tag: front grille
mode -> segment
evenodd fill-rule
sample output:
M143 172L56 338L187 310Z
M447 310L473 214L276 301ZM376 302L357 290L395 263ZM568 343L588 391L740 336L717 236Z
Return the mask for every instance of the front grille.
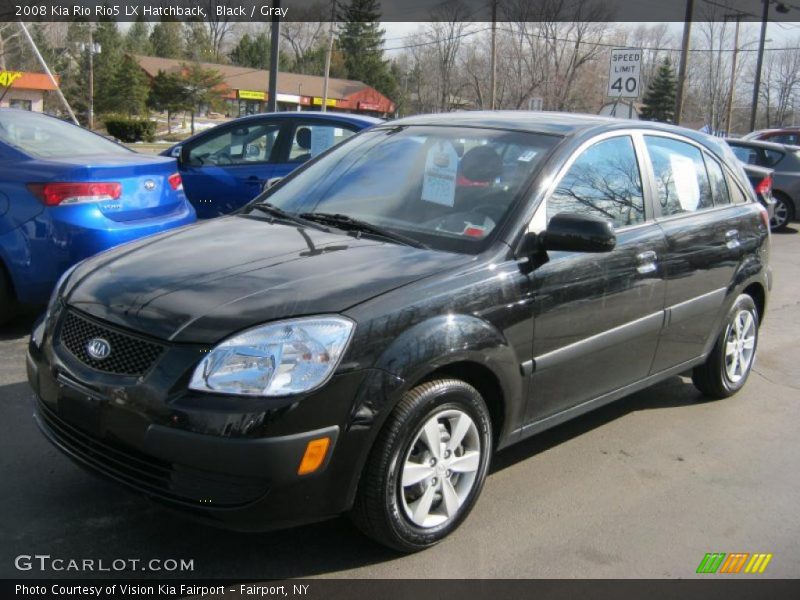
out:
M60 332L60 341L70 353L83 363L99 371L120 375L137 376L145 374L159 357L164 348L160 345L100 324L86 318L69 309L61 325ZM89 341L95 338L102 338L109 343L111 351L108 357L102 360L97 360L89 356L86 348Z
M40 423L48 437L74 459L100 473L150 496L175 503L209 508L242 506L260 498L266 493L267 485L265 481L209 472L160 460L107 441L101 441L64 421L40 401L37 412Z

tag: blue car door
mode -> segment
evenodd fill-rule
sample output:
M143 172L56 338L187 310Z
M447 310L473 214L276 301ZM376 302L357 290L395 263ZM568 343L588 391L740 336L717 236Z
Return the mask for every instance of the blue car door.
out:
M281 127L286 123L279 120L266 118L262 120L249 120L245 123L234 123L216 128L207 134L186 144L180 169L186 195L195 208L199 218L211 218L229 213L241 207L254 198L262 189L268 179L285 174L276 172Z
M317 118L312 120L299 117L290 121L282 135L280 154L275 156L278 161L275 165L273 177L284 177L307 161L315 157L353 135L359 130L358 126L332 119L327 121Z

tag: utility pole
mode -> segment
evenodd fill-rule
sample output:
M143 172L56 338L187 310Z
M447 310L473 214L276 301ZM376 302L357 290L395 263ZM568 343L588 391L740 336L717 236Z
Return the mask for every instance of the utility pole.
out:
M74 124L79 125L79 123L75 115L61 90L58 82L53 75L46 63L24 23L20 21L19 26L34 52L39 62L55 87L55 90L59 98L65 106L66 110Z
M89 41L88 46L89 76L88 83L89 91L88 114L88 126L90 130L94 130L94 86L93 59L94 53L93 30L92 23L88 23L88 30L89 32L88 37Z
M277 84L279 68L280 20L279 12L280 4L280 0L274 0L272 4L274 11L272 18L271 26L270 55L269 82L267 109L268 113L277 111Z
M328 46L326 54L324 75L323 88L323 93L321 109L322 112L326 112L327 108L328 92L330 72L330 67L334 41L334 34L335 32L334 25L336 17L336 0L331 0L331 14L329 28L329 37Z
M741 12L735 14L736 21L734 39L734 46L733 50L730 80L727 103L726 128L726 135L731 136L732 116L734 98L735 78L738 53L739 49L738 44L741 20L743 16Z
M690 43L693 16L694 0L686 0L686 8L682 44L681 58L680 58L675 110L675 124L680 124L682 115L684 90L687 66L687 62Z
M758 104L761 80L761 73L763 64L764 50L767 30L769 11L769 4L770 0L762 0L763 4L762 18L756 69L754 82L750 121L749 127L750 131L754 131L756 127Z
M496 45L497 23L497 8L498 0L492 0L492 16L491 39L491 59L490 82L490 110L495 110L496 106Z

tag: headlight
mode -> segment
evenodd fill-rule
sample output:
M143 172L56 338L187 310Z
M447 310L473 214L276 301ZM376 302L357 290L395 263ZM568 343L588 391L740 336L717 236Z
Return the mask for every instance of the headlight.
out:
M80 263L77 263L66 270L59 278L51 294L44 317L45 321L49 320L54 307L62 289L70 276Z
M202 360L195 370L189 386L192 390L251 396L281 396L306 392L319 387L327 381L338 364L349 342L355 324L348 319L336 316L292 319L250 329L219 344Z

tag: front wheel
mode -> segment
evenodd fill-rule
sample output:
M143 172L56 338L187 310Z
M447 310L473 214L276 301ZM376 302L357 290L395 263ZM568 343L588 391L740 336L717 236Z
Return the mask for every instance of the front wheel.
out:
M724 329L705 363L695 368L692 375L693 383L704 395L715 398L723 398L731 396L743 387L751 371L757 347L759 326L759 315L753 299L748 295L742 294L737 299L727 317Z
M492 431L489 413L479 392L469 384L456 379L441 379L421 384L408 392L389 417L372 450L362 477L351 517L357 526L370 537L391 548L404 552L415 552L436 544L457 528L473 507L480 493L487 473L492 447Z

